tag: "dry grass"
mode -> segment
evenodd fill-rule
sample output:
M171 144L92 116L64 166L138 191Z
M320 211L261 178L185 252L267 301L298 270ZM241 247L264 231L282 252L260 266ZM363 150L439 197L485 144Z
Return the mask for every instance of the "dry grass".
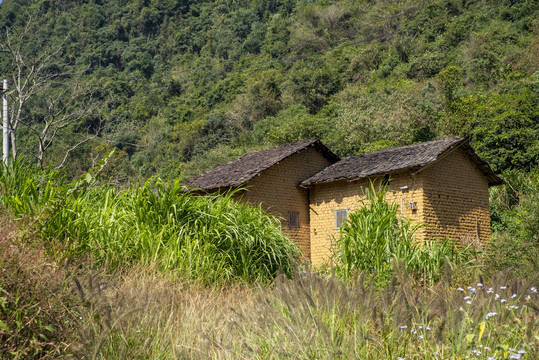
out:
M48 259L37 241L22 237L9 219L0 216L0 302L1 338L0 355L2 359L26 359L65 358L96 359L340 359L359 358L363 359L434 358L437 352L442 359L465 358L506 358L524 350L521 360L537 358L539 345L539 301L537 276L526 279L500 273L486 281L479 277L471 284L452 284L453 275L448 266L442 271L442 281L430 286L418 284L408 273L404 264L394 264L393 276L386 287L378 288L363 275L350 278L347 282L325 273L301 271L292 281L281 275L270 285L244 285L209 286L188 280L176 271L164 271L158 263L119 268L112 272L106 265L97 273L88 263L69 267L69 272Z
M124 274L88 276L83 279L76 279L78 291L86 307L81 311L83 340L76 352L80 357L95 359L141 359L146 358L157 359L180 358L187 357L204 358L220 346L216 339L227 333L226 313L232 308L245 305L252 301L252 290L244 286L210 287L165 275L155 268L133 268Z
M293 281L280 276L271 287L246 286L209 288L164 275L151 269L137 269L109 278L88 277L79 283L87 305L83 314L84 336L78 355L93 359L209 359L347 359L352 358L371 359L407 357L424 359L434 357L436 352L443 358L473 357L475 350L500 358L511 353L511 348L527 352L521 359L537 357L539 298L531 289L538 282L514 279L501 273L482 287L461 291L447 281L423 289L399 265L389 286L378 290L362 277L347 284L334 277L306 271ZM493 312L497 314L486 319L486 315Z
M69 353L69 345L76 336L76 315L71 306L77 302L77 298L71 290L71 284L67 279L65 270L59 267L45 256L42 248L34 244L27 238L23 240L18 229L6 214L0 214L0 359L34 359L57 358Z
M403 264L395 265L394 275L386 287L378 289L362 275L345 282L331 275L308 271L301 272L293 281L281 275L270 285L235 285L207 287L181 277L175 272L163 272L158 265L126 268L116 273L88 271L89 265L76 266L77 275L70 275L49 261L38 247L24 245L12 224L2 219L1 258L1 296L9 306L3 308L0 319L9 326L10 333L1 330L0 358L159 359L328 359L434 358L437 352L442 359L463 358L506 358L520 350L525 352L521 359L537 359L539 343L539 295L531 289L538 286L536 277L527 281L502 273L486 281L479 277L469 288L451 282L451 271L447 267L443 273L444 280L432 286L422 286L408 275Z

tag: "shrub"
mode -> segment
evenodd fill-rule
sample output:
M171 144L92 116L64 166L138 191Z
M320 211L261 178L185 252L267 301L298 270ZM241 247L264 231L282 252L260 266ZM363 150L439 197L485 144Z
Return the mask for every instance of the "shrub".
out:
M528 173L514 170L506 170L502 175L506 184L490 189L491 220L493 231L493 237L491 250L487 259L487 264L492 271L509 270L521 276L528 276L534 273L539 267L538 257L539 253L539 170L535 168Z
M514 170L507 170L501 175L506 184L490 189L491 219L495 231L508 230L528 241L539 243L539 223L539 168L534 168L529 172L525 172Z
M69 344L77 338L77 315L73 308L79 304L76 297L70 290L70 283L67 279L65 269L57 266L44 256L44 249L37 244L30 246L29 241L21 241L19 231L5 214L1 214L0 225L0 359L44 359L61 358L68 350Z
M539 251L537 244L522 238L508 231L500 231L493 235L490 251L485 263L492 272L499 271L509 271L517 276L526 277L532 276L537 273L537 269L539 269Z

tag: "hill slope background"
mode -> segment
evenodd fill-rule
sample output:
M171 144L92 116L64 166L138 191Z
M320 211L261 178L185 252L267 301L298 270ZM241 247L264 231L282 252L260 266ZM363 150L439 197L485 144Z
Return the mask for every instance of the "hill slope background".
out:
M341 358L448 357L483 356L537 358L536 325L539 222L538 9L535 1L449 1L261 0L241 1L133 0L90 1L6 0L0 4L0 18L5 26L0 34L0 76L10 79L12 121L19 121L15 134L19 158L62 169L41 171L29 163L0 168L0 340L1 358L53 358L80 356L97 359L246 357ZM366 273L349 283L324 272L303 271L291 281L275 274L277 266L245 256L269 249L271 233L276 244L286 240L261 213L224 199L191 198L182 192L179 178L191 177L253 149L316 136L342 156L455 135L470 135L476 150L507 182L490 190L493 238L488 251L480 251L464 266L440 266L442 281L427 286L426 271L413 278L399 261L388 287ZM268 276L259 275L251 266L263 265ZM266 278L272 286L245 284ZM202 287L215 281L224 287ZM117 156L106 156L116 146ZM154 175L165 179L144 181Z
M42 157L43 165L59 166L69 151L66 170L74 175L91 167L114 146L120 150L112 173L120 181L159 176L166 179L189 178L254 149L316 136L342 156L455 135L471 135L475 149L498 172L514 168L525 172L537 164L539 156L538 82L539 34L538 7L535 1L444 1L422 0L388 1L314 0L234 1L138 0L88 1L6 0L0 6L0 18L7 28L2 34L2 43L15 42L23 28L29 26L19 53L29 62L44 54L51 55L43 73L49 79L47 86L39 87L23 108L24 124L17 129L20 156L39 157L39 142L47 141L52 136L40 136L48 120L58 115L46 107L53 95L63 94L56 108L66 105L66 89L86 89L66 109L87 109L79 119L59 130ZM1 76L12 79L16 62L7 55L0 59ZM88 140L74 150L69 150L87 136Z

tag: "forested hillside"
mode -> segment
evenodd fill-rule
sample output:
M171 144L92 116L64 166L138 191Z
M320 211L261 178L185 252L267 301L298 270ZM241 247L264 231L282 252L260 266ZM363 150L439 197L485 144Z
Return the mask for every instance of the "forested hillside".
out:
M5 0L0 3L0 77L8 79L12 156L19 162L0 166L0 359L260 359L431 359L539 359L539 276L539 4L534 0ZM299 248L281 232L281 222L272 215L233 200L234 194L198 196L186 191L182 181L252 150L316 136L341 156L454 136L470 136L474 149L506 182L490 188L491 240L487 246L457 246L448 238L420 244L412 239L419 225L403 221L398 204L385 202L384 191L372 191L361 210L352 212L332 244L332 258L321 269L302 265Z
M11 80L10 88L14 90L18 77L36 85L21 102L23 92L11 91L11 110L20 111L16 137L18 157L36 158L44 166L64 166L72 176L87 169L114 147L119 150L111 173L119 181L158 176L167 179L188 178L253 149L317 136L341 156L455 135L471 135L475 149L498 173L511 168L526 172L539 162L539 25L537 1L405 0L401 1L305 0L163 0L62 0L5 0L0 6L0 18L4 26L1 37L4 53L0 60L1 76Z

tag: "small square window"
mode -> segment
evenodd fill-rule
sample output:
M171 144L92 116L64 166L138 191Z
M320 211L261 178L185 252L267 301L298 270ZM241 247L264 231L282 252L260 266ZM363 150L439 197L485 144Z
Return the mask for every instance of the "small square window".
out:
M299 213L297 212L289 212L289 222L288 226L291 228L299 228Z
M337 229L341 226L348 217L348 210L346 209L338 209L340 210L335 210L335 225Z

